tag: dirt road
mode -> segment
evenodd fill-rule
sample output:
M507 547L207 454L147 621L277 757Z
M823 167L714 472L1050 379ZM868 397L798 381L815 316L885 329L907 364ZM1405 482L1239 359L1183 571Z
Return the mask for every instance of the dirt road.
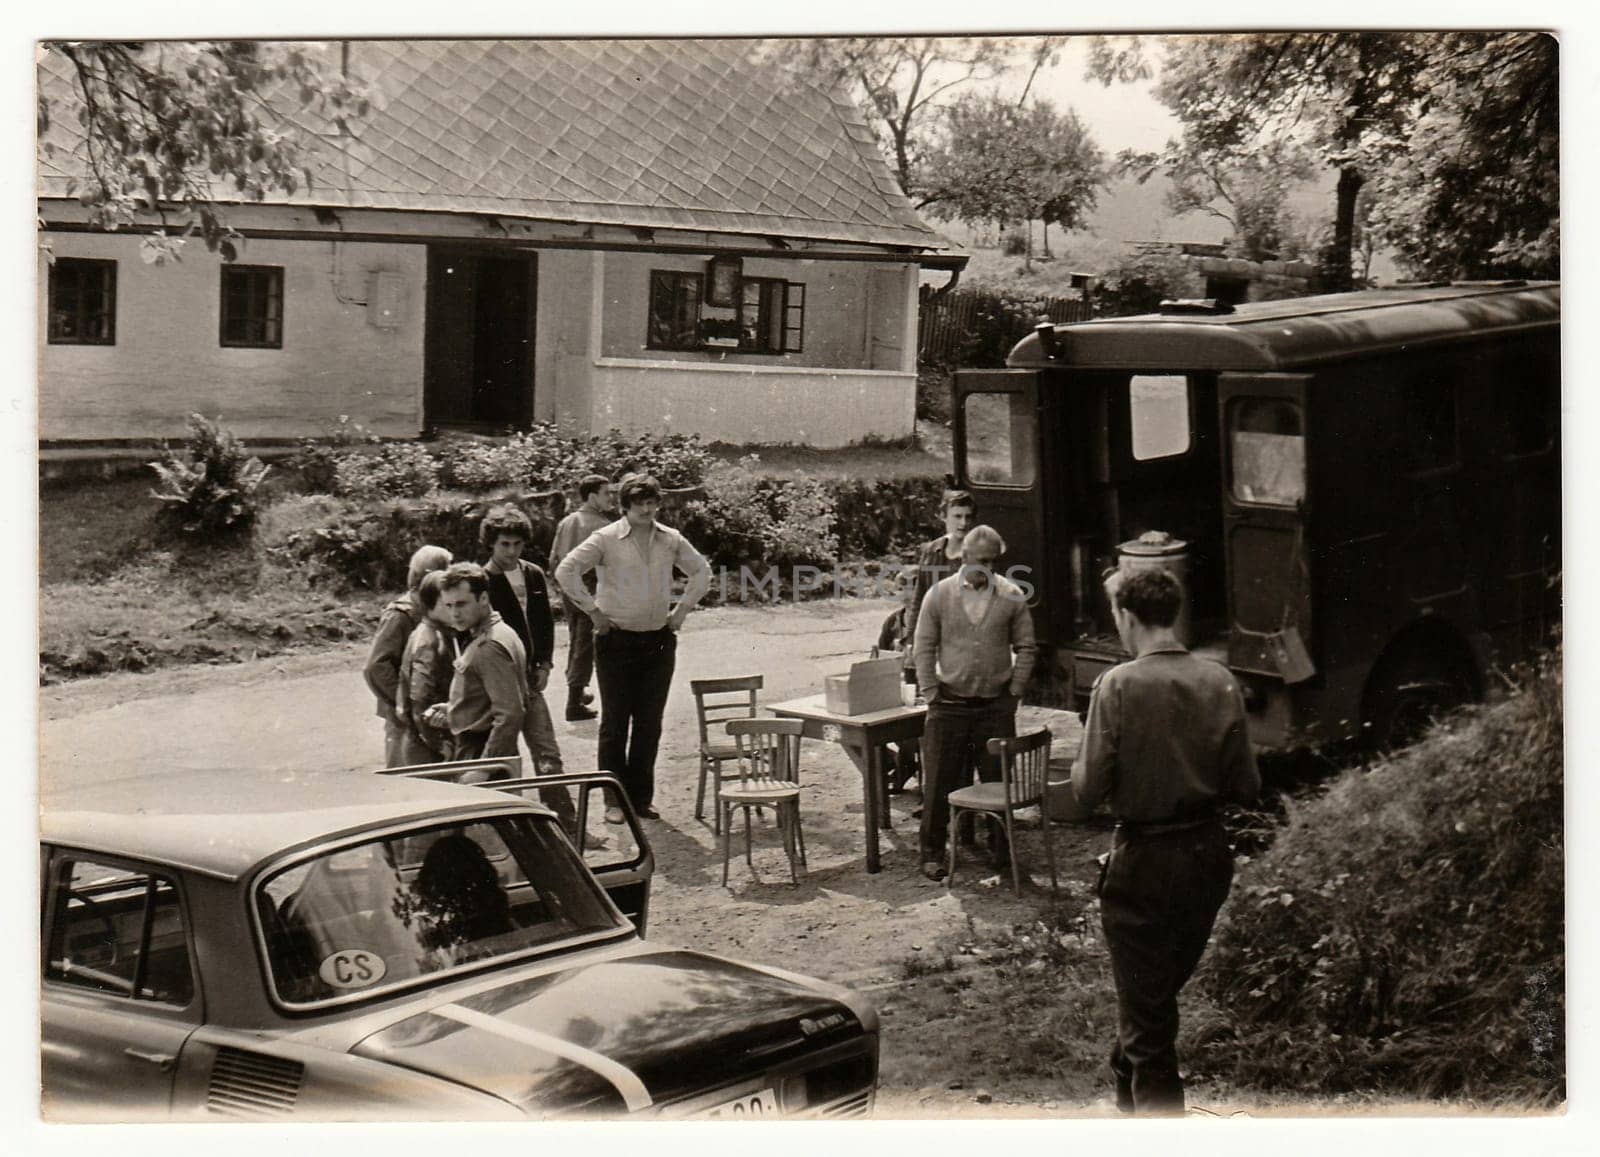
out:
M650 939L777 964L875 992L888 1011L884 1048L886 1077L894 1072L893 998L907 960L965 932L969 924L1008 926L1032 916L1049 886L1033 834L1019 845L1045 891L1029 890L1021 901L987 869L971 865L951 891L923 879L917 870L916 791L892 796L893 828L883 834L883 871L870 877L865 871L861 781L854 767L837 746L807 741L803 758L803 811L810 871L793 887L775 830L758 830L755 861L759 880L736 858L727 890L721 886L720 848L708 821L694 819L697 737L689 679L760 672L766 679L763 703L817 691L824 676L865 655L892 603L839 601L766 608L718 608L695 613L683 632L658 769L657 805L664 819L648 826L657 859ZM365 771L381 762L381 725L360 674L362 649L345 647L323 654L87 680L41 692L41 774L46 781L103 780L160 767L242 767ZM1087 886L1085 834L1058 828L1056 842L1067 897L1082 897ZM597 725L557 723L568 768L593 768ZM884 1110L911 1116L931 1108L926 1091L885 1087ZM558 627L557 671L564 664L565 631Z

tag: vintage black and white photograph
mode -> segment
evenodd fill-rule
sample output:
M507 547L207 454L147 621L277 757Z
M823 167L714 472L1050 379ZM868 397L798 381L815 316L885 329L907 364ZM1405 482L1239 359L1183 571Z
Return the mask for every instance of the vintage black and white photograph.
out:
M1568 1112L1561 195L1562 35L1507 8L1496 26L1107 30L886 29L883 33L570 35L351 33L37 40L35 78L38 846L38 1006L38 1116L46 1122L1013 1121L1423 1116L1558 1119Z

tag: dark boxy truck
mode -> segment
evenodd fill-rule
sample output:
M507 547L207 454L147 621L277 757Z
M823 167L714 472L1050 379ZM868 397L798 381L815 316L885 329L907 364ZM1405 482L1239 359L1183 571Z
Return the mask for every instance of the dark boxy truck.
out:
M1170 565L1185 578L1192 649L1225 663L1242 678L1254 743L1268 752L1363 736L1384 747L1409 735L1432 713L1483 693L1494 669L1526 656L1550 637L1560 615L1560 285L1517 281L1410 286L1242 305L1172 301L1157 314L1041 327L1013 348L1005 370L956 374L955 471L977 498L979 519L999 528L1010 548L1001 564L1030 583L1036 624L1080 707L1099 673L1123 658L1100 581L1104 569L1130 556L1136 565Z

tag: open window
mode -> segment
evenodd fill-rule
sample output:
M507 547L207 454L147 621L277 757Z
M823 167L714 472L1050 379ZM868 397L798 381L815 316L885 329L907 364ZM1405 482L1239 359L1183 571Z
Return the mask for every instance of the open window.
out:
M969 393L963 400L963 427L966 475L974 484L1022 488L1031 486L1035 480L1036 445L1037 431L1030 399L1021 392Z
M1287 398L1234 398L1227 409L1233 496L1237 501L1268 506L1296 507L1304 500L1306 491L1304 430L1300 408Z
M1191 410L1189 380L1185 374L1165 375L1135 374L1129 378L1130 453L1135 461L1145 461L1179 456L1187 452L1191 445Z
M52 867L51 918L45 956L45 977L49 980L138 1001L185 1007L194 999L195 990L186 923L176 883L171 878L134 867L63 852Z

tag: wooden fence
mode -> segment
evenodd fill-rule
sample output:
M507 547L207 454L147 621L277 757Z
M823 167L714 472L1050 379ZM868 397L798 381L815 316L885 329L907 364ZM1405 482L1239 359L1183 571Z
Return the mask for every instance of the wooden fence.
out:
M1023 307L1019 298L970 290L959 290L940 298L927 294L921 299L918 322L918 364L1002 364L1004 353L1028 333L1043 315L1057 323L1085 321L1093 315L1089 303L1083 299L1055 297L1039 299L1033 306Z

